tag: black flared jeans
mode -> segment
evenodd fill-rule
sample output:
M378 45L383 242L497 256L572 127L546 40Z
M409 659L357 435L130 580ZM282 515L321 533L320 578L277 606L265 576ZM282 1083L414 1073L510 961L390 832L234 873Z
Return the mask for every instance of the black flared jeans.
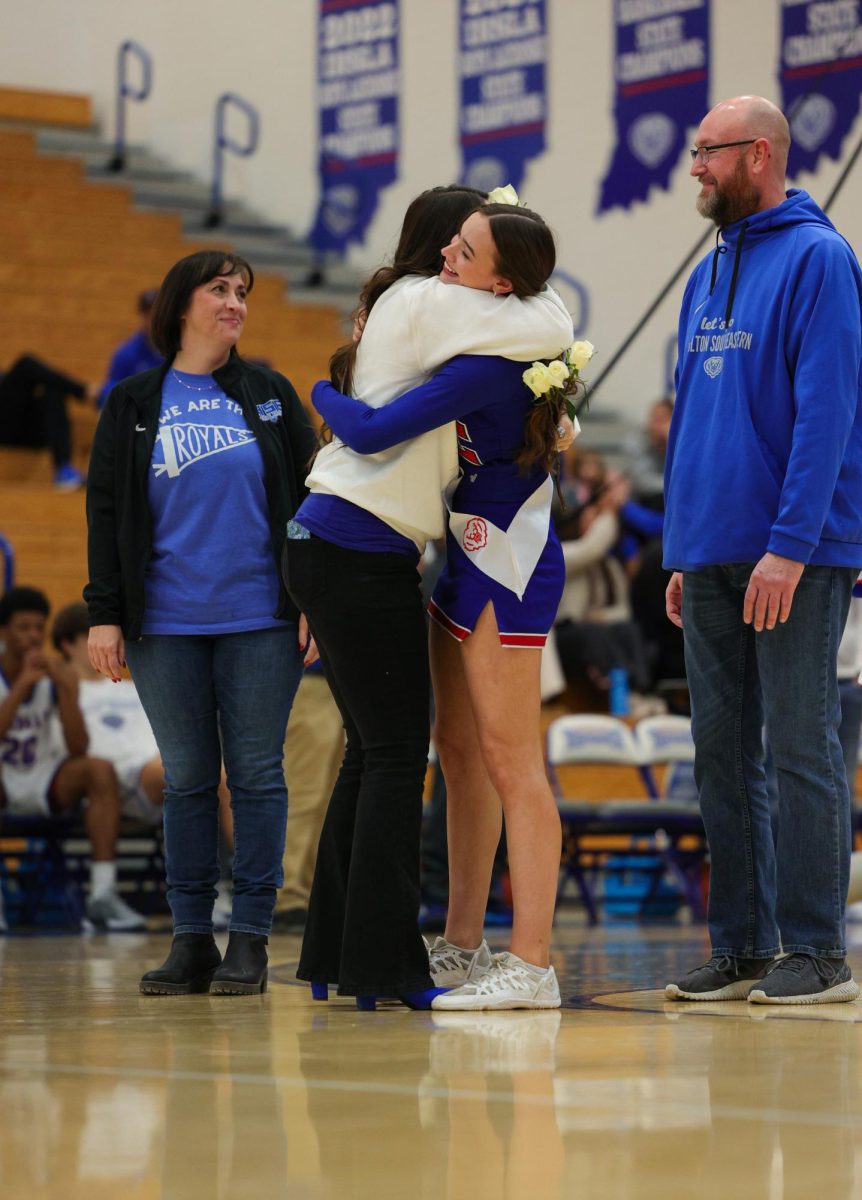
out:
M339 994L393 996L431 987L427 955L419 929L419 854L423 789L428 752L430 682L425 622L417 569L411 557L392 552L369 552L346 549L316 537L285 543L285 580L292 599L307 617L347 734L345 757L330 800L321 835L298 974L304 980L338 984Z

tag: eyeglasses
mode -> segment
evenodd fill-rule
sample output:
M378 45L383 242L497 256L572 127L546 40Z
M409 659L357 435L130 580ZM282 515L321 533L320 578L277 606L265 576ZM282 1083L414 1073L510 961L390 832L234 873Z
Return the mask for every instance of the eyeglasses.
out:
M748 140L737 141L689 149L692 160L703 164L707 164L714 153L720 150L727 148L752 144L758 139L746 139Z

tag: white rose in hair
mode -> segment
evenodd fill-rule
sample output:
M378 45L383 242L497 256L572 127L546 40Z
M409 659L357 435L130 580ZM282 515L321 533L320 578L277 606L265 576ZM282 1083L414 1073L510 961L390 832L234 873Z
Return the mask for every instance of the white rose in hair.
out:
M488 196L488 203L495 203L519 206L519 198L515 188L510 184L493 189Z

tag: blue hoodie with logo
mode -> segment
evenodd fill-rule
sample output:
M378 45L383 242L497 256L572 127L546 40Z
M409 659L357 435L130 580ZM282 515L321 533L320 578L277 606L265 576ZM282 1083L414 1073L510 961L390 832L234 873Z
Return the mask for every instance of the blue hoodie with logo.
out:
M757 561L768 551L807 564L862 567L862 273L853 251L806 192L793 189L783 203L722 229L722 244L696 267L686 287L680 315L676 398L665 468L664 564L668 569L689 571L714 564Z

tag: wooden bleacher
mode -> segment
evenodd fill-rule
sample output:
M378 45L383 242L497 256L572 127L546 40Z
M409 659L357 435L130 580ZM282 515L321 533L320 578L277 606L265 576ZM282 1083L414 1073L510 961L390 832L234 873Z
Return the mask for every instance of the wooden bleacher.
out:
M74 129L90 129L93 123L91 101L87 95L34 91L27 89L0 87L0 121L11 121L35 124L45 124Z
M31 454L35 452L0 450L0 530L13 545L16 559L16 582L40 588L48 597L54 612L67 604L80 601L83 586L86 581L86 530L83 491L61 493L53 489L51 465L46 451L44 457L44 481L6 482L3 468L9 454Z
M0 149L4 181L0 194L0 226L4 231L4 253L0 262L0 287L14 299L4 322L0 371L22 353L31 353L88 383L101 382L113 349L137 327L136 298L143 289L157 285L174 261L200 248L228 245L219 235L193 244L183 237L179 216L135 211L125 185L88 182L79 161L39 153L29 125L47 124L89 129L92 119L89 98L0 88L0 124ZM78 599L85 579L85 527L82 495L56 494L51 486L52 472L48 451L0 448L0 529L15 545L18 581L45 588L54 606ZM303 307L284 299L284 280L261 273L256 278L241 348L246 356L265 359L289 378L307 404L312 383L326 373L329 354L345 339L336 308ZM69 401L76 465L84 470L98 415L93 408Z

